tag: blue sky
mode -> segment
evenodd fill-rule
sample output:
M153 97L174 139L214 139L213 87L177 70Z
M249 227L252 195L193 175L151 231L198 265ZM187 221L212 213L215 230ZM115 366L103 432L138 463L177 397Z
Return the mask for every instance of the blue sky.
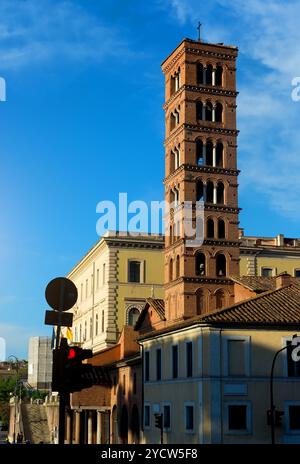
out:
M240 52L238 64L238 108L240 185L241 224L247 234L299 236L298 200L299 196L300 140L299 126L300 104L291 100L291 78L300 75L300 32L298 16L300 1L250 0L212 0L208 3L191 0L0 0L0 74L7 82L7 101L0 103L1 136L0 141L0 193L1 215L0 240L0 336L7 338L7 355L27 356L27 340L29 336L50 333L43 323L45 307L44 288L49 280L68 271L97 239L96 228L96 204L102 200L116 200L118 192L128 192L129 199L158 200L163 198L164 154L163 149L164 123L162 107L164 90L160 63L184 37L197 38L197 21L204 23L203 36L205 40L238 45Z

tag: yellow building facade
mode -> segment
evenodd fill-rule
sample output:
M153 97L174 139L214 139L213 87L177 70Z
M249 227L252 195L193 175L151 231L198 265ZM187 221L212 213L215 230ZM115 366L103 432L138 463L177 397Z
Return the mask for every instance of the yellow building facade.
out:
M154 414L162 412L164 425L164 443L205 444L221 443L228 444L259 443L270 443L271 437L270 427L267 423L267 411L270 407L270 374L272 362L276 352L291 342L292 336L300 331L300 312L297 302L300 296L300 288L292 284L243 302L198 318L141 336L139 340L143 347L144 391L144 443L159 443L160 431L154 425ZM276 443L300 443L300 363L293 362L287 348L277 358L274 375L274 397L276 410L283 412L281 425L276 428Z
M291 276L300 277L300 239L294 238L287 238L281 233L275 237L249 236L244 235L243 229L240 229L240 239L241 243L240 252L240 275L273 277L283 272L288 272Z
M163 245L163 237L156 235L137 235L133 237L108 232L79 262L67 276L75 283L78 291L78 300L72 311L74 315L72 330L73 341L82 343L84 348L91 348L95 353L116 343L124 325L134 325L145 303L146 298L153 296L163 299L163 257L162 253Z

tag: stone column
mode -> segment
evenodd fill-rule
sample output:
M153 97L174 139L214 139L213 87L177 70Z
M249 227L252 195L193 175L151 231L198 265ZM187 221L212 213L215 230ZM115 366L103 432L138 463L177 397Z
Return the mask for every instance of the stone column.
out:
M99 411L97 411L97 437L96 442L97 444L101 444L101 412Z
M212 86L215 86L216 85L215 81L216 83L216 68L213 68L212 73Z
M205 67L203 67L203 84L206 84L206 74L207 68Z
M216 204L217 204L217 187L218 186L214 185L213 194L213 203Z
M66 444L71 444L71 414L72 413L68 412L66 414Z
M80 421L81 415L80 411L75 411L75 439L74 443L77 444L81 443L80 442Z
M216 145L214 142L213 147L213 167L216 167Z
M215 122L216 120L216 107L214 104L212 107L212 122Z
M206 187L207 189L206 183L203 183L203 202L206 202L206 195L207 197L206 192Z
M88 444L92 444L93 442L93 424L92 415L92 411L88 411Z
M207 143L203 144L203 165L206 165L206 144Z

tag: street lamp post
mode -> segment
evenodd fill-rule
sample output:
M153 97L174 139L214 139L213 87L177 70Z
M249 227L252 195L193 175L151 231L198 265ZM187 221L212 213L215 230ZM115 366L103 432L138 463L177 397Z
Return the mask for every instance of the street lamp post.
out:
M275 444L275 413L274 394L274 390L273 386L274 380L274 371L276 360L278 356L282 351L286 350L289 346L287 343L286 345L275 353L272 363L270 378L270 401L271 421L271 445ZM297 335L293 335L293 339L298 336Z
M13 355L11 355L8 357L8 361L11 357L12 358L15 360L15 367L17 375L17 379L16 384L14 390L14 418L13 437L13 443L16 443L16 429L17 411L17 390L18 386L19 368L19 361L17 357Z

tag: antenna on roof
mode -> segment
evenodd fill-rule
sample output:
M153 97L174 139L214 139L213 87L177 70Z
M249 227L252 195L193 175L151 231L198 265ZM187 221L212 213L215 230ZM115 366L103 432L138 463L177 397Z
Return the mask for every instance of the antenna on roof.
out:
M198 41L201 42L201 29L202 23L200 22L198 22L197 31L198 29Z

